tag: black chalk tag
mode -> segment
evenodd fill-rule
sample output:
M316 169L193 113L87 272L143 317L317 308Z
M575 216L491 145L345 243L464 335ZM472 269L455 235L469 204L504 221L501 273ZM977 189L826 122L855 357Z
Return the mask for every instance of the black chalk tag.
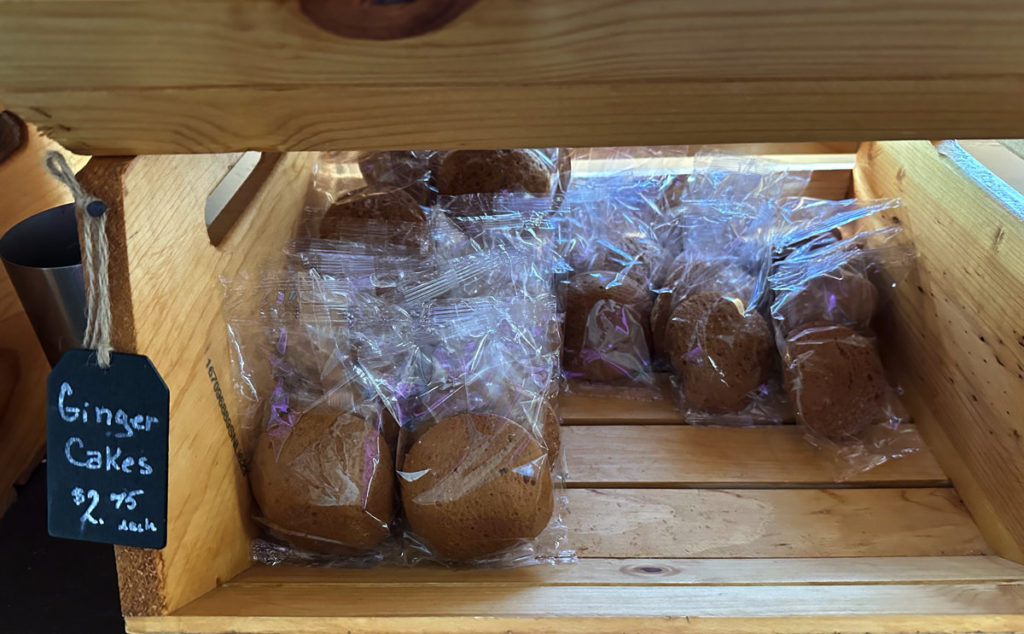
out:
M112 353L110 367L101 369L93 350L72 350L65 354L49 375L47 395L47 435L48 524L50 536L149 548L162 548L166 546L169 390L147 356Z

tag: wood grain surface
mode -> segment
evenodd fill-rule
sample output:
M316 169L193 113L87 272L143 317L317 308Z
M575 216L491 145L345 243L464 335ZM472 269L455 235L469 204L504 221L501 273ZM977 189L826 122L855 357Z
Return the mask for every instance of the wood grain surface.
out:
M0 5L0 99L72 147L100 154L207 151L426 147L579 146L684 143L1022 136L1024 124L1018 115L1024 102L1024 6L993 0L909 0L900 3L794 0L765 4L758 0L571 0L510 2L483 0L446 27L419 37L387 42L346 39L319 29L302 13L298 2L196 0L7 0Z
M867 144L861 151L855 177L856 192L862 197L899 196L903 207L886 213L878 222L903 225L919 254L912 276L894 290L891 317L883 322L889 363L907 390L907 399L923 436L940 450L939 459L950 455L948 471L983 529L1000 554L1024 562L1024 507L1019 502L1024 493L1024 320L1024 196L1002 183L954 145L945 154L928 142Z
M562 445L566 456L569 486L576 488L606 487L693 488L735 487L740 488L906 486L946 486L948 480L927 448L900 460L893 460L877 468L855 475L847 481L837 483L840 471L829 455L819 451L805 439L803 430L795 425L768 426L748 428L707 427L683 425L602 425L562 427Z
M231 384L227 334L221 309L223 293L220 278L233 276L244 267L257 267L264 257L275 255L290 236L307 189L313 156L295 153L280 161L247 210L216 247L210 243L202 211L207 197L233 163L232 155L176 156L94 159L83 179L86 186L112 204L107 225L111 248L111 279L116 281L114 348L148 355L171 389L167 547L163 551L117 548L123 611L127 614L158 614L172 610L249 566L250 496L224 421L212 378L216 376L230 416L238 422Z
M93 154L177 153L333 149L476 148L727 143L782 141L947 138L1024 136L1022 83L1001 78L972 77L959 79L926 78L910 81L883 79L760 81L660 81L542 85L525 84L428 86L322 85L81 89L11 92L0 90L0 98L73 150Z
M1024 582L1024 566L993 556L929 556L925 557L901 557L706 559L612 559L586 558L570 565L550 565L500 569L456 569L428 565L412 568L381 567L364 570L328 568L256 565L227 582L227 586L295 583L329 585L363 584L381 586L381 593L409 584L447 584L453 587L480 584L553 586L576 585L764 585L876 583L880 584L935 583L956 584L990 582Z
M130 618L126 620L129 632L140 634L168 634L186 631L198 634L276 634L283 632L302 634L331 634L344 631L354 631L384 634L504 634L521 631L555 634L620 634L625 631L664 634L679 632L710 634L819 634L824 631L834 634L862 634L866 631L887 634L918 634L925 632L952 634L1004 633L1024 630L1024 615L987 614L927 616L861 615L830 617L789 617L717 618L684 616L668 617L542 617L538 618L481 616L465 617L237 617L176 616L159 618ZM909 600L907 596L895 596L895 600Z
M823 557L965 555L984 554L990 552L975 525L953 489L918 489L772 490L570 489L567 494L570 511L567 522L574 546L581 557Z
M340 616L391 617L404 616L432 616L439 618L462 616L572 617L586 616L713 617L833 616L923 613L946 614L1004 614L1019 611L1024 604L1024 584L988 584L818 585L811 593L803 586L616 586L507 587L484 585L461 589L456 593L446 586L423 586L400 595L380 593L380 587L319 585L241 586L226 587L181 609L179 616L242 615L272 617L293 615L333 617Z

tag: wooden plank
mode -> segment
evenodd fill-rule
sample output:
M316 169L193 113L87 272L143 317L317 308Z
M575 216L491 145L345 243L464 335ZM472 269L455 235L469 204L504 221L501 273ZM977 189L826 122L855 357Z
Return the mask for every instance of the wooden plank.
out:
M1024 462L1019 458L1024 447L1024 327L1020 317L1024 310L1024 198L954 146L947 157L929 143L879 143L863 147L854 177L858 196L900 196L904 206L880 217L880 222L899 223L905 228L919 252L915 275L892 292L892 318L882 322L889 364L907 390L907 399L924 438L942 451L938 454L983 530L999 554L1024 562Z
M573 546L581 557L611 557L632 558L655 557L813 557L975 555L990 552L954 489L746 490L568 489L569 512L567 520Z
M0 393L11 396L5 407L0 405L0 516L15 498L13 484L24 481L43 456L46 438L45 415L45 400L46 380L50 366L4 268L0 265L0 360L5 365L0 371ZM18 152L0 165L0 235L5 234L12 226L34 214L71 201L70 193L46 171L42 160L47 149L61 151L74 167L80 168L87 159L71 155L30 126L27 144Z
M585 82L542 85L507 83L433 86L317 85L80 89L0 91L0 98L73 150L94 154L212 152L258 149L265 151L328 149L463 148L689 144L895 138L964 138L1024 136L1024 120L1018 115L1024 105L1024 82L1003 77L946 77L940 74L911 81L898 79L678 81L674 79L609 83L603 78ZM265 59L272 49L254 58L246 48L246 58Z
M487 584L473 587L458 587L458 595L444 585L405 586L391 593L382 593L380 587L324 585L223 586L177 611L176 616L249 616L276 617L296 615L334 617L463 616L574 617L583 616L738 617L871 615L886 614L995 614L1018 613L1024 610L1024 584L986 584L841 585L793 586L614 586L504 587Z
M296 153L280 161L250 207L216 248L210 244L202 212L207 195L225 174L233 159L228 155L146 157L94 160L81 175L84 185L111 204L107 224L111 247L111 278L114 291L115 349L148 354L171 390L168 543L163 551L117 548L122 610L127 614L161 614L186 603L249 566L249 543L253 533L249 516L250 494L225 425L238 425L234 395L230 387L230 360L221 304L220 276L232 276L244 266L257 266L266 256L277 253L290 235L307 190L313 156ZM224 396L231 420L223 422L217 389Z
M626 425L562 427L562 444L567 463L568 485L575 488L613 487L703 488L834 487L839 474L835 462L810 444L799 427L792 425L737 428L666 425L650 426ZM841 486L946 486L949 482L929 451L924 450L857 475L844 482Z
M366 570L256 565L229 581L227 585L288 584L406 586L410 584L444 584L450 586L485 584L546 586L579 585L784 585L811 584L870 584L1024 582L1024 567L999 557L959 556L955 557L888 557L757 559L582 559L573 564L532 566L507 569L454 569L437 566L421 566L410 568L380 567Z
M564 0L531 5L485 0L442 30L407 40L379 42L341 38L320 30L301 14L298 4L263 0L248 0L243 11L229 0L163 1L4 0L0 23L0 57L8 61L0 72L0 85L15 89L152 87L308 84L356 84L547 83L679 79L855 79L866 77L913 79L935 76L1019 77L1024 54L1019 34L1024 25L1024 8L993 2L907 0L898 9L882 4L788 0L769 9L756 0L692 0L683 4L650 0Z
M143 634L167 634L185 631L201 634L275 634L286 631L298 634L332 634L349 631L389 634L400 632L408 634L506 634L510 632L537 632L565 634L620 634L624 632L646 632L654 634L681 632L698 632L706 634L816 634L825 631L835 634L861 634L865 632L903 634L929 632L960 634L978 634L984 632L1014 632L1024 630L1024 615L933 615L898 616L890 615L866 615L835 617L792 617L770 618L647 617L629 618L574 617L546 618L476 616L470 617L381 617L377 618L193 616L185 617L138 617L125 619L128 632Z
M588 425L603 424L677 424L685 422L682 413L677 409L667 374L659 374L657 378L657 388L638 388L634 390L602 385L582 386L576 383L570 383L568 390L559 396L559 413L565 425L584 424ZM632 396L622 396L628 392Z

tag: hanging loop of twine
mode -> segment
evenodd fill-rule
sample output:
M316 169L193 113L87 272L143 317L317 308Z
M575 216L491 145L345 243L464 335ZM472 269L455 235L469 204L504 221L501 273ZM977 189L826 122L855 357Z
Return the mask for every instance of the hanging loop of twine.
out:
M83 343L86 348L96 350L99 367L106 368L110 366L111 344L111 314L108 267L108 246L106 230L106 203L85 191L62 155L54 150L46 153L45 164L50 173L70 190L77 208L81 210L80 219L82 231L83 252L82 257L88 284L86 289L87 311L87 322Z

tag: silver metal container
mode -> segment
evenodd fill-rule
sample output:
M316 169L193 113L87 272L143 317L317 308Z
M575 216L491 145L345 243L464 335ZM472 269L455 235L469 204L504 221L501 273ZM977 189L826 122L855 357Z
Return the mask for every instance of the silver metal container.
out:
M34 215L14 226L0 240L0 257L51 365L56 364L65 351L81 347L86 323L86 302L76 217L74 204L67 204Z

